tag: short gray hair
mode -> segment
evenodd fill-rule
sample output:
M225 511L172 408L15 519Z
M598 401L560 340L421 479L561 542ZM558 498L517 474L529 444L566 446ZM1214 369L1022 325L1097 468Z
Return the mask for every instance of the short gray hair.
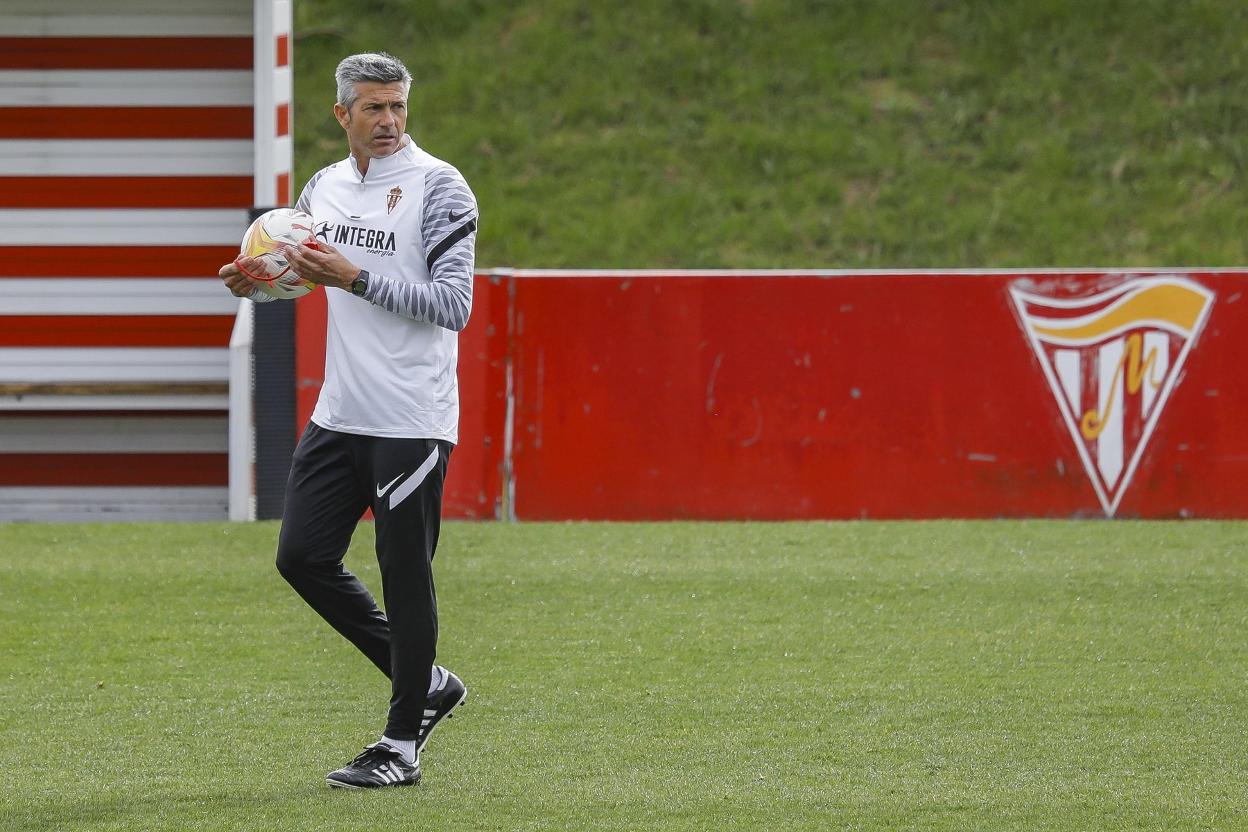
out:
M395 83L402 83L404 96L408 94L412 77L403 63L397 58L386 52L354 54L343 59L336 68L335 77L337 85L336 98L337 102L349 110L359 95L355 86L358 82Z

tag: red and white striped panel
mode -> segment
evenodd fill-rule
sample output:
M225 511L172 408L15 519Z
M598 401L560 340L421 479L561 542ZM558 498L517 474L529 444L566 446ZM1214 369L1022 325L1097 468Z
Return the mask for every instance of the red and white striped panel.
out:
M290 0L256 0L255 21L255 60L256 76L253 130L256 137L255 150L254 202L258 206L290 205L292 201L291 187L292 133L292 93L291 38L292 18Z
M145 0L6 0L0 7L0 518L226 517L228 341L238 302L221 286L216 270L235 256L252 205L289 204L290 138L290 4L288 0L172 0L154 7ZM104 384L110 394L82 395Z

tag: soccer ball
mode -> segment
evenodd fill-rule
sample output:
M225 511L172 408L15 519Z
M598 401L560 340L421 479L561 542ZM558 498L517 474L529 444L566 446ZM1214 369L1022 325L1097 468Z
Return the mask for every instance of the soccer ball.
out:
M244 274L258 282L260 290L277 299L292 299L308 293L318 285L305 280L293 271L279 249L287 245L297 246L305 240L314 239L313 218L308 214L293 208L277 208L264 213L255 220L244 235L239 256L250 256L259 260L259 269L244 270Z

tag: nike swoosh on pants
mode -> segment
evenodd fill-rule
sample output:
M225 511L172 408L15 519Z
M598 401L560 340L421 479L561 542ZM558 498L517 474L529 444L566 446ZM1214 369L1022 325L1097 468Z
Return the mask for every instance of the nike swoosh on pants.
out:
M412 475L389 495L389 508L394 509L408 496L416 490L437 463L439 456L439 448L435 445L430 455Z
M404 474L400 474L384 486L377 486L376 491L377 498L383 497L396 482L404 476Z

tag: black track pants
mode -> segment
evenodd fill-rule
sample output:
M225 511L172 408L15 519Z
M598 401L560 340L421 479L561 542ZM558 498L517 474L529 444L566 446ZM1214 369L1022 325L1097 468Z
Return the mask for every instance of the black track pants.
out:
M452 444L441 440L381 438L331 431L310 423L296 448L286 490L284 515L277 552L277 568L303 599L393 681L386 737L408 740L417 739L436 651L438 629L436 599L431 565L439 535L443 485ZM376 552L381 572L385 615L367 590L342 564L352 534L364 510L371 507L375 516Z

